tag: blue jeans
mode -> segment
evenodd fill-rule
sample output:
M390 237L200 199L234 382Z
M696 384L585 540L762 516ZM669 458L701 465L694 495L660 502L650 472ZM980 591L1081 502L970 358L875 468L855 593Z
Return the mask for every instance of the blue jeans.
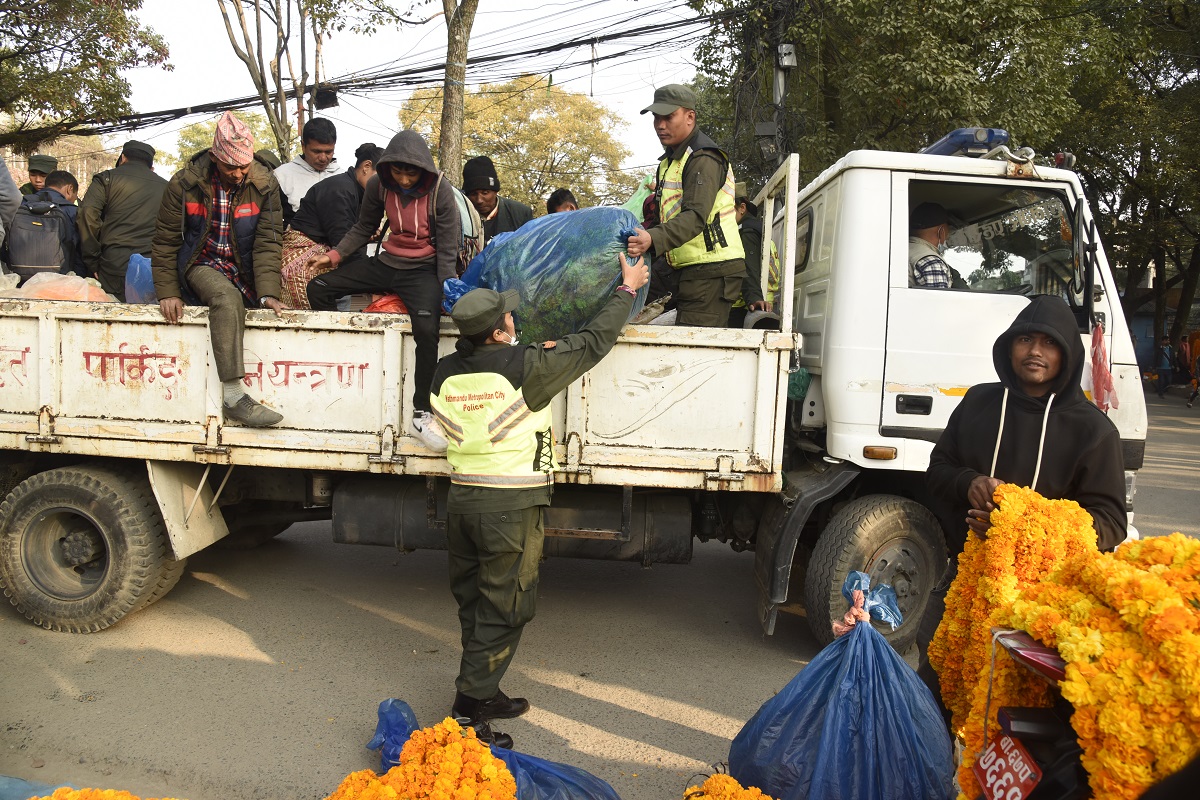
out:
M1164 396L1167 389L1170 385L1173 371L1170 367L1158 369L1157 392L1160 397Z

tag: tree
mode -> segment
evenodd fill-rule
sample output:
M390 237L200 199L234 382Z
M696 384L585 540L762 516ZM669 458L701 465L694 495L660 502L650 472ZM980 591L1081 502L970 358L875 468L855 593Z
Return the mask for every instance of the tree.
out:
M168 153L159 153L155 164L161 164L165 173L170 174L183 167L193 155L212 146L218 117L186 126L179 131L177 142L177 153L173 155ZM230 112L243 122L247 124L254 136L256 150L265 147L270 148L274 142L272 126L263 113L244 111Z
M466 68L469 40L479 0L442 0L447 27L447 50L440 129L443 134L438 138L439 163L455 185L461 185L462 155Z
M382 0L217 0L232 48L247 70L258 94L281 160L290 160L296 134L303 125L305 113L311 117L326 98L318 98L323 71L322 50L324 40L334 32L347 29L371 34L381 22L388 20L403 21L391 6ZM292 127L288 105L289 97L296 101L296 127Z
M132 112L128 102L130 86L119 72L136 67L166 65L168 54L167 43L150 29L140 25L135 16L143 0L6 0L0 14L0 113L10 116L0 128L0 146L11 146L21 152L32 152L41 142L53 139L79 120L110 121Z
M539 214L545 207L545 199L555 188L569 187L584 206L623 202L636 186L637 177L621 171L620 164L630 153L614 135L626 124L616 113L582 95L549 86L544 78L528 75L505 84L485 85L465 96L463 116L464 151L471 155L489 155L497 166L504 194L532 206ZM440 88L416 91L399 112L401 126L420 131L441 152L440 110L444 107Z
M1094 54L1082 47L1090 18L1072 12L1062 0L1001 0L986 4L943 4L905 0L847 0L831 3L820 0L692 0L693 7L709 11L736 9L743 13L719 22L698 51L700 72L710 81L715 101L708 110L711 132L731 149L736 171L763 180L774 165L758 154L753 125L774 118L771 92L777 44L794 44L798 64L787 73L788 92L781 115L786 150L801 153L803 174L808 178L848 150L862 148L916 150L957 127L973 125L1008 128L1016 141L1036 147L1050 141L1076 109L1063 65Z

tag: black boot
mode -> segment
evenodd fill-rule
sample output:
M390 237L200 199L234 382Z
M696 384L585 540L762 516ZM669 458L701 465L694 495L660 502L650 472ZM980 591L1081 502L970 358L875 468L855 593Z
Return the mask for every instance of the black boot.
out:
M486 720L480 716L479 711L484 701L469 697L458 691L453 705L451 714L462 727L470 727L475 730L476 738L488 745L493 745L506 749L511 749L513 745L513 740L511 736L492 729Z
M531 706L526 698L510 698L499 690L490 700L480 701L478 712L479 717L486 720L503 719L509 719L517 717L527 712Z

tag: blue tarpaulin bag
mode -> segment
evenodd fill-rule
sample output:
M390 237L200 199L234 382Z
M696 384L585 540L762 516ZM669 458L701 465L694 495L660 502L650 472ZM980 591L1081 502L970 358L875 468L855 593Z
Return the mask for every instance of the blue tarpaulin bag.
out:
M548 341L579 331L595 317L622 280L617 254L625 251L627 240L639 223L627 210L613 207L597 207L547 215L526 223L514 232L498 234L473 260L460 278L445 281L443 307L448 313L460 297L471 289L483 287L501 291L516 289L520 295L520 305L512 314L521 339L529 343ZM637 291L630 320L644 307L648 286Z
M503 761L515 778L518 800L621 800L608 783L581 769L493 746L491 752ZM377 729L367 748L381 750L381 775L398 764L403 747L414 731L421 728L409 704L397 699L387 699L379 705Z
M781 692L762 706L733 740L729 757L729 773L744 786L755 786L777 800L922 800L954 796L952 744L939 708L928 688L870 623L860 623L826 647ZM848 600L856 588L864 593L862 608L874 618L897 626L902 619L891 586L869 591L869 576L853 571L842 588Z
M125 302L132 304L158 304L152 277L151 264L150 259L135 252L130 257L125 278Z

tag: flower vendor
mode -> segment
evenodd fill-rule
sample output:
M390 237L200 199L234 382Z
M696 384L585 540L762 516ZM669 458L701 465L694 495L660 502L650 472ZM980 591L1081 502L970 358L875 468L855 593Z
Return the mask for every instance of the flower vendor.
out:
M938 696L936 679L924 654L945 609L945 592L957 571L954 555L962 551L968 529L986 536L995 488L1004 482L1029 487L1048 498L1074 500L1092 516L1100 550L1111 550L1126 537L1125 486L1120 434L1108 417L1088 401L1079 383L1087 360L1075 316L1062 298L1038 295L994 342L993 359L1000 382L972 386L952 415L932 453L926 478L952 554L949 570L932 594L918 634L922 676Z

